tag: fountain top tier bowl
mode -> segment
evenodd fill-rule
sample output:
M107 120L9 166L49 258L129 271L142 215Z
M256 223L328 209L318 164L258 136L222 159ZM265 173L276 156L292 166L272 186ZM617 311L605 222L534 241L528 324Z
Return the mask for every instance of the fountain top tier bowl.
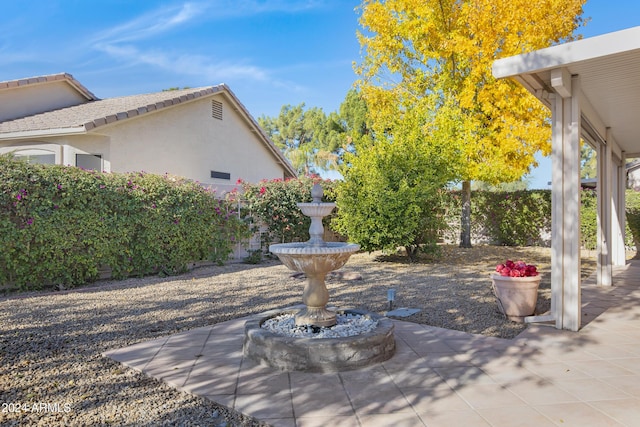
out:
M323 238L324 232L324 227L322 223L322 218L328 215L332 212L336 205L336 203L322 202L323 191L321 185L316 183L311 190L312 202L306 203L297 203L303 214L311 218L311 225L309 230L310 238L307 242L299 242L276 244L270 245L269 250L276 255L290 268L308 273L305 269L300 270L300 266L293 267L284 258L288 255L295 255L299 257L309 255L316 259L315 255L331 255L333 259L335 255L346 254L346 257L341 265L336 266L334 269L340 268L351 254L359 250L360 246L352 243L334 242L325 242ZM314 267L310 265L309 268Z

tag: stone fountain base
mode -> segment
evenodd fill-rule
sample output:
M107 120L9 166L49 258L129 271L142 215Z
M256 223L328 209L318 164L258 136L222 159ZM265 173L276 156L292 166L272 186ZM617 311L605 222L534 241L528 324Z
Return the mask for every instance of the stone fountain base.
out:
M339 338L296 338L279 335L260 327L264 322L274 317L288 313L297 313L296 308L287 310L274 310L263 313L256 318L245 323L244 351L245 356L258 363L272 367L282 371L331 372L351 370L382 362L391 358L395 352L395 342L393 334L394 327L393 322L389 319L367 311L351 309L336 311L340 314L352 314L370 316L378 321L377 327L373 331L355 336Z

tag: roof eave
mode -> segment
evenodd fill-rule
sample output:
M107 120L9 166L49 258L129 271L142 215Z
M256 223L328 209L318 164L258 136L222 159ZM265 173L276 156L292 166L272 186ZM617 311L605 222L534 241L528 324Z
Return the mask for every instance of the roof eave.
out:
M57 73L59 74L54 74L35 77L24 78L15 80L0 82L0 89L14 89L26 86L44 84L55 82L66 81L77 92L89 101L99 100L99 98L90 91L70 74L68 73Z
M632 28L550 47L531 52L496 60L492 66L493 77L500 78L513 77L519 75L536 73L560 67L568 66L575 63L608 56L640 49L640 26Z
M5 140L28 139L55 136L60 136L84 134L88 131L84 126L79 127L35 130L29 131L9 132L0 134L0 141Z

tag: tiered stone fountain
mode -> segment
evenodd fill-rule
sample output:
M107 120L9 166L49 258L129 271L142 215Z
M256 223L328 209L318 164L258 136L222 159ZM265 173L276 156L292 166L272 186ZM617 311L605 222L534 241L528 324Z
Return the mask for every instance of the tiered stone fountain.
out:
M276 310L265 313L253 320L248 321L245 326L244 354L257 362L287 371L316 371L329 372L353 369L390 359L395 351L395 341L393 335L393 323L389 319L367 311L351 309L346 309L335 311L328 309L329 294L325 282L326 274L342 267L353 253L359 250L359 245L339 242L327 242L323 241L324 229L321 219L330 214L335 207L334 203L321 202L323 193L320 184L315 184L312 190L312 203L297 203L304 215L311 217L310 240L302 243L287 243L271 245L269 249L291 270L302 272L306 275L307 279L302 298L304 307L298 310ZM302 338L280 335L269 331L262 326L266 321L287 313L294 313L296 327L311 327L316 331L336 325L336 315L366 316L374 321L378 325L373 330L358 335L338 338Z

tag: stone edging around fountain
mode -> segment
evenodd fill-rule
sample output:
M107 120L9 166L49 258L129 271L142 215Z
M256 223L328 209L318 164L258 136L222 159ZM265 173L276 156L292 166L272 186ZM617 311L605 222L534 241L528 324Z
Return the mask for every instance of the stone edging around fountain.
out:
M296 313L300 308L291 308L282 310L273 310L262 313L245 323L244 350L245 356L258 363L272 367L282 371L332 372L351 370L382 362L391 358L395 352L394 325L390 319L367 311L355 309L338 309L337 313L364 315L368 315L377 320L378 324L375 330L361 335L339 338L295 338L282 336L271 332L261 327L262 323L271 318L288 313Z

